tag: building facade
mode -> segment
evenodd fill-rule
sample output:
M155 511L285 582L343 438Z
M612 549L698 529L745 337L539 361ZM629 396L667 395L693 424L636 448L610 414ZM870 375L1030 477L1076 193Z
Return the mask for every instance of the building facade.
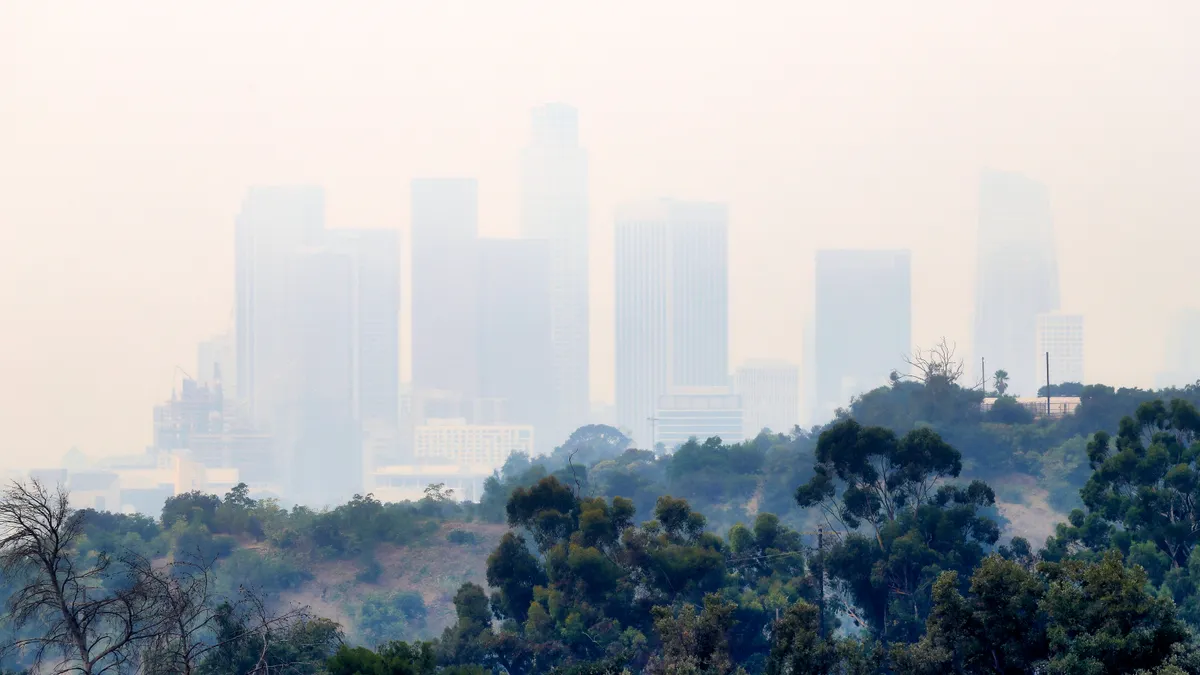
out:
M389 229L348 229L331 231L336 249L350 257L353 272L352 291L354 307L355 377L355 413L365 423L381 424L391 429L399 429L400 356L400 269L398 231Z
M1200 335L1200 309L1186 308L1175 312L1166 329L1164 357L1162 368L1155 376L1155 388L1183 387L1200 381L1200 349L1197 345L1195 336Z
M1047 353L1049 362L1049 384L1078 383L1085 383L1084 358L1084 321L1082 315L1053 312L1037 315L1036 334L1035 370L1037 374L1036 382L1039 388L1047 383Z
M237 354L237 341L235 333L228 333L200 342L197 348L197 369L194 379L200 384L215 388L219 385L223 395L227 398L234 400L238 399L236 362Z
M246 402L248 413L257 428L270 432L276 423L276 416L282 413L281 401L287 394L288 371L294 357L294 336L290 331L291 292L296 250L318 242L324 231L324 194L321 188L309 186L254 187L247 194L236 222L235 283L236 359L237 395Z
M554 416L557 426L549 431L555 438L563 438L586 421L589 409L589 206L587 153L579 146L577 110L564 104L549 104L534 109L532 116L531 139L523 154L522 191L522 237L543 240L549 243L551 301Z
M285 468L291 497L298 502L319 505L335 505L350 498L362 489L362 464L361 425L355 409L357 377L355 258L346 252L321 248L303 253L297 259L293 319L293 327L297 342L296 359L289 373L293 384L289 405L291 419L287 429L291 451Z
M823 250L816 253L815 344L816 396L815 423L824 423L832 419L837 408L848 406L853 397L887 383L890 373L901 368L911 349L911 265L909 252L897 250Z
M718 436L725 444L742 442L745 438L742 399L725 388L677 388L659 398L655 419L655 445L661 444L669 452L693 437L701 442Z
M1060 301L1059 281L1049 192L1045 186L1020 174L985 170L980 183L977 271L973 361L985 360L989 378L995 370L1004 369L1009 373L1009 391L1019 395L1034 395L1041 383L1037 379L1036 342L1029 337L1036 335L1038 315L1058 310Z
M223 429L207 429L199 452L224 469L239 468L248 479L267 473L259 454L267 437L274 456L270 476L293 502L319 505L339 502L362 490L364 476L361 426L364 420L393 429L399 428L399 253L397 233L390 230L331 230L324 228L324 197L319 187L287 186L251 189L237 221L236 367L238 406L226 405ZM217 370L202 356L201 371ZM397 448L382 459L397 459ZM244 461L239 454L243 448L251 451Z
M468 397L474 396L478 381L477 360L478 321L477 249L478 227L477 184L474 179L417 179L412 182L412 271L412 383L416 390L441 390L456 391Z
M462 418L442 420L430 420L425 424L416 427L414 443L414 460L419 463L455 464L462 465L484 465L498 470L513 452L532 454L534 446L534 428L530 425L472 425Z
M794 364L772 360L753 360L739 367L735 375L735 393L741 397L745 422L744 433L747 438L752 438L765 429L778 433L787 433L800 423L800 368Z
M618 424L631 434L635 444L643 448L651 443L651 419L669 387L727 387L729 383L728 362L728 322L727 211L723 205L661 200L623 207L618 214L615 232L615 296L616 402Z
M539 451L552 452L557 427L554 376L555 361L552 336L552 307L550 246L547 240L517 239L481 239L479 243L479 331L478 358L479 378L477 407L481 408L471 417L476 423L499 422L533 426L539 439ZM488 414L487 408L494 408L494 414Z

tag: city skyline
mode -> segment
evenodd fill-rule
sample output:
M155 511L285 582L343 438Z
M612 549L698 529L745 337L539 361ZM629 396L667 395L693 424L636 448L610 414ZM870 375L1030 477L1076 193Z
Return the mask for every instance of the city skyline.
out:
M730 357L733 364L758 355L802 361L799 335L812 303L805 287L816 248L906 247L913 251L913 342L925 346L946 335L971 363L978 170L990 165L1034 176L1053 193L1063 307L1088 316L1089 380L1148 387L1163 367L1164 345L1130 328L1155 324L1191 302L1161 289L1187 286L1194 200L1197 117L1187 93L1199 51L1178 22L1149 7L1066 3L1035 11L1049 22L1070 22L1071 31L1049 32L1027 18L1034 5L922 7L900 14L876 1L861 9L775 6L758 15L668 3L584 14L523 4L475 8L477 20L466 24L452 8L372 4L338 18L308 2L289 7L289 20L256 8L239 16L196 6L177 22L132 0L60 13L39 5L4 7L0 143L0 214L13 255L0 266L0 302L6 309L0 363L8 383L0 395L0 425L10 431L6 456L21 465L77 446L92 455L138 452L150 441L145 412L170 394L177 367L192 365L197 341L230 328L234 221L247 186L266 183L322 185L329 228L400 228L402 256L409 258L409 177L474 175L480 182L480 231L487 237L520 233L520 166L530 135L530 109L549 101L568 101L579 110L579 137L589 159L590 399L613 401L612 214L616 204L658 194L717 199L730 204ZM410 380L411 337L405 321L401 372ZM614 44L629 45L615 59L596 59ZM1161 230L1174 244L1164 248L1146 229ZM401 297L407 318L412 284L405 282Z

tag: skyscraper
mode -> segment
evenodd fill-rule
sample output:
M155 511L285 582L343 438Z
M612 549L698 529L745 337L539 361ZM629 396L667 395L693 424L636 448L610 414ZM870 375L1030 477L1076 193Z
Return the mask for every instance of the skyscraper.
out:
M280 394L287 391L286 379L293 346L288 317L295 250L318 241L324 229L324 194L320 187L300 186L253 187L245 199L236 224L236 309L237 395L247 403L252 420L259 429L271 432Z
M351 257L354 275L354 324L356 385L354 394L356 415L363 421L381 424L394 431L398 428L399 404L400 280L398 231L389 229L349 229L330 231L337 248Z
M1200 382L1200 350L1195 343L1195 336L1200 334L1200 309L1184 308L1175 313L1166 327L1165 350L1162 370L1156 375L1155 384L1156 388L1179 387Z
M911 300L910 255L908 251L862 250L823 250L816 253L816 301L815 324L817 424L829 421L838 407L848 406L851 398L886 383L892 370L899 369L911 348Z
M417 393L437 390L454 392L468 398L475 396L478 380L476 358L478 345L477 264L478 211L477 202L477 185L475 179L417 179L412 182L412 339L413 386Z
M980 186L976 303L974 329L974 360L985 359L989 373L1002 368L1009 373L1010 392L1020 395L1034 395L1038 387L1034 338L1038 315L1059 309L1059 285L1049 193L1044 185L1016 173L984 171Z
M729 387L728 359L727 212L723 205L661 200L627 207L618 212L615 235L616 293L616 396L618 423L633 433L633 440L641 447L650 447L653 418L661 396L670 393L670 387Z
M503 399L504 423L534 426L539 451L552 451L554 443L562 441L549 435L555 424L555 404L553 382L553 359L551 323L551 271L549 242L542 240L502 239L481 239L479 243L479 344L478 348L479 396L486 399Z
M323 224L323 195L318 188L282 187L251 189L237 223L237 394L249 405L254 429L271 434L275 473L287 487L290 500L320 504L337 502L351 497L362 485L362 421L395 429L398 424L399 293L397 233L380 230L326 230Z
M737 369L735 377L735 391L741 397L745 422L745 436L751 439L765 428L777 433L789 433L800 421L799 413L800 373L797 365L777 360L751 360Z
M316 505L334 505L352 497L362 486L362 461L361 428L354 409L356 379L356 328L355 259L353 255L323 247L297 252L291 310L292 327L296 340L295 358L290 369L291 392L287 399L291 415L289 433L292 450L286 468L292 499Z
M1049 384L1076 383L1084 383L1084 322L1082 315L1052 312L1040 314L1036 317L1036 333L1035 370L1037 374L1036 386L1030 393L1034 393L1047 382L1047 352L1049 356Z
M555 442L561 442L576 427L586 421L589 410L589 304L588 181L587 156L578 141L578 115L574 108L561 104L547 104L533 110L531 141L524 151L522 186L522 235L528 239L543 239L549 241L551 265L550 281L552 314L553 382L557 428L550 431Z

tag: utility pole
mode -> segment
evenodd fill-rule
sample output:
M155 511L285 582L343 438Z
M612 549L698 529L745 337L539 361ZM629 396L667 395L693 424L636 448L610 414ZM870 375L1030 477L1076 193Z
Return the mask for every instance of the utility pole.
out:
M1051 413L1050 368L1050 354L1048 350L1045 355L1046 365L1046 394L1047 392L1046 411L1047 417L1049 417Z
M986 374L986 362L985 357L981 357L981 380L982 384L983 392L986 398L987 393Z
M818 608L819 612L818 621L818 633L819 639L823 640L825 636L824 623L825 605L824 584L823 543L823 526L818 525L817 531L818 547L818 576L817 580L818 588Z

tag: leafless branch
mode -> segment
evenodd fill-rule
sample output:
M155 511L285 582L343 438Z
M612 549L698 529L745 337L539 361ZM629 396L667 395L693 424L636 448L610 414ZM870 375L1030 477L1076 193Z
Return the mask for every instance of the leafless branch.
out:
M904 375L893 370L892 380L910 379L928 385L955 385L964 373L965 365L961 358L956 357L956 345L949 343L943 337L936 345L928 349L916 348L911 355L902 356L903 360L913 371Z

